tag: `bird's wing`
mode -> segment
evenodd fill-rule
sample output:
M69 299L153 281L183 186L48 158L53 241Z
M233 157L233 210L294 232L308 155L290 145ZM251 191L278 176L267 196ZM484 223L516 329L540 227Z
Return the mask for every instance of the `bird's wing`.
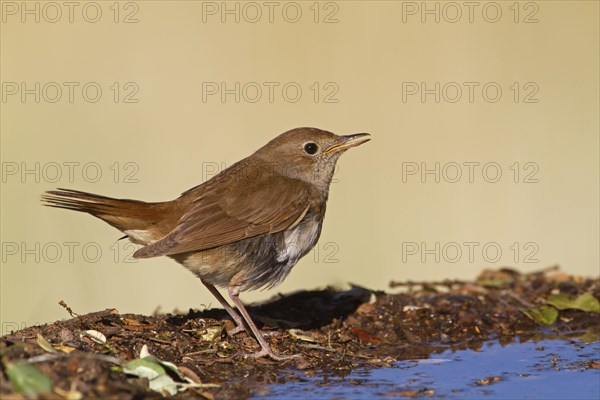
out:
M249 185L245 185L243 180L223 182L219 184L204 186L194 199L192 208L182 216L173 230L163 238L138 250L134 255L135 258L146 258L209 249L263 234L282 231L298 223L308 211L309 203L309 184L299 180L285 178L277 174L267 174L262 177L252 177Z

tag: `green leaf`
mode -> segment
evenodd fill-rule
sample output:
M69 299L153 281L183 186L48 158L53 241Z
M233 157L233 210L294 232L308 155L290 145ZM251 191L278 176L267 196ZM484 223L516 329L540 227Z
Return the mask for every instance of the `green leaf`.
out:
M143 378L154 379L159 376L166 374L165 369L158 363L153 360L146 358L142 359L135 359L130 361L123 365L123 372Z
M178 390L177 384L175 382L170 376L166 375L162 375L149 381L149 388L154 391L158 392L164 395L168 394L172 396L173 395L177 394Z
M548 326L553 324L556 320L558 316L558 310L555 308L547 305L543 305L538 307L532 307L528 309L523 309L522 312L531 319L541 325Z
M147 345L143 345L143 346L140 352L140 359L149 360L155 363L160 365L164 368L169 370L175 374L181 379L183 380L184 376L175 364L165 361L163 361L150 354L148 350Z
M576 297L570 295L565 293L550 296L546 302L560 310L569 309L574 309L591 312L600 313L600 303L591 293L584 293Z
M177 366L172 363L160 360L154 356L150 354L145 344L140 351L140 358L132 360L122 366L122 372L142 378L147 378L149 382L149 388L154 391L160 393L164 396L169 395L175 395L180 390L185 390L189 388L219 387L218 385L210 384L197 384L193 382L182 373ZM185 382L177 382L167 373L170 372L178 377Z
M166 394L173 395L177 393L177 387L172 378L168 375L162 365L153 357L146 357L142 359L134 359L123 365L123 372L142 378L147 378L149 382L149 388L164 395Z
M39 333L37 335L37 343L41 348L47 352L56 352L56 348L55 350L52 345Z
M15 390L24 394L29 397L37 397L38 394L52 391L53 386L51 380L39 371L37 367L31 364L24 362L20 362L7 365L6 373Z
M123 365L123 372L142 378L148 378L150 389L164 395L173 395L177 394L178 388L176 383L167 373L166 368L173 371L179 375L181 373L174 364L162 361L153 356L149 353L146 345L144 345L140 353L141 358L132 360Z

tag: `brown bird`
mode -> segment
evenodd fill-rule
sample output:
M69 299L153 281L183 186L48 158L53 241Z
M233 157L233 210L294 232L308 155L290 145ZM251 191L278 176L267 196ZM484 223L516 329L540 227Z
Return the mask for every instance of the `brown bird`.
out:
M233 334L249 329L262 348L253 357L269 356L277 361L292 357L275 353L258 330L239 298L240 292L266 287L270 288L282 282L296 263L315 246L319 238L324 217L330 184L338 158L345 150L371 140L366 133L341 136L314 128L297 128L279 135L253 154L224 170L209 180L185 192L173 201L150 203L125 199L116 199L75 190L61 189L46 192L42 199L49 206L85 212L101 219L124 233L133 242L144 246L134 253L135 258L169 256L193 272L218 300L237 324L229 333ZM230 297L241 316L230 305L215 287L227 287Z

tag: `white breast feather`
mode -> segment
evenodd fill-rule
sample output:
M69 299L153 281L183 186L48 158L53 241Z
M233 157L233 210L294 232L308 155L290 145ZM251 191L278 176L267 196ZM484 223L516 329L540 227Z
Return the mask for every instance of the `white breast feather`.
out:
M313 219L306 223L300 223L290 230L284 232L285 247L281 249L277 257L277 262L284 262L288 259L288 264L294 265L304 254L312 248L317 238L319 230L319 224Z

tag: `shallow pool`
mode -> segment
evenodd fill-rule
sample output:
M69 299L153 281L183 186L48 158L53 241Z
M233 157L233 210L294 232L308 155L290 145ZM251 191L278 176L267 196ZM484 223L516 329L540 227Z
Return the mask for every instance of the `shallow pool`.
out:
M517 341L504 345L497 341L486 342L476 350L447 350L426 359L409 360L396 362L393 367L355 371L346 377L305 377L299 371L299 381L267 386L257 398L276 398L295 399L318 398L336 399L407 398L422 397L426 398L497 399L600 399L600 342L587 343L580 339L545 339L538 340Z

